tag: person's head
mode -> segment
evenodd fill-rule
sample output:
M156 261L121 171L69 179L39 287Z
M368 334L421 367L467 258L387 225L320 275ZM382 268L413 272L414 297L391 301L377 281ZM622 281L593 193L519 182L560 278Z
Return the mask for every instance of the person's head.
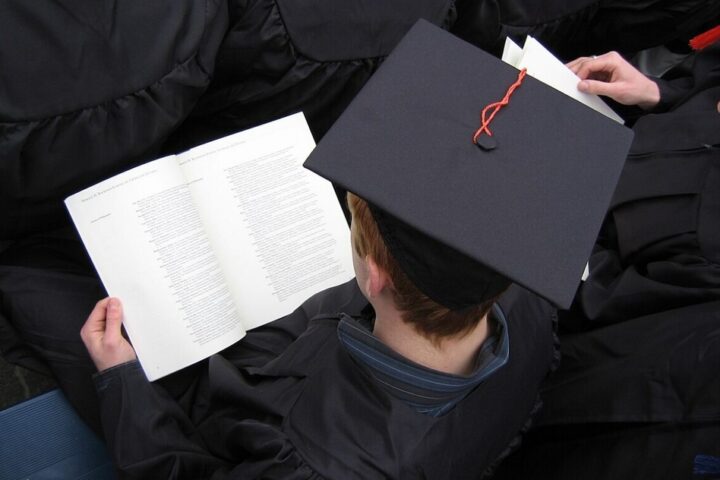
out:
M367 277L366 269L373 270L371 275L379 275L382 286L390 296L403 321L413 326L418 333L436 343L446 338L461 336L474 328L487 313L497 298L498 293L476 304L459 309L451 309L436 302L420 291L402 270L384 240L367 202L356 195L348 193L347 197L352 219L352 243L356 260L363 262L362 267L356 265L360 286L367 297L369 293L363 284Z
M451 311L450 316L463 316L465 310L487 302L514 282L564 309L570 307L632 141L632 131L493 56L424 21L416 23L322 139L305 162L305 167L367 201L366 218L373 218L390 256L377 253L358 240L358 249L387 271L397 306L409 320L431 324L418 330L431 333L463 331L451 321L432 321ZM365 226L356 229L369 237Z

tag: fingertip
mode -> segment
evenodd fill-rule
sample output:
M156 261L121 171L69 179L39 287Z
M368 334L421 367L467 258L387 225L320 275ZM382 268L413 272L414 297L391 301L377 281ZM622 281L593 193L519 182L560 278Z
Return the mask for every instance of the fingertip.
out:
M590 83L585 80L583 80L579 82L577 87L579 91L586 92L588 91L590 87L589 84Z
M117 317L121 315L121 305L120 301L116 298L110 298L107 306L108 316Z
M94 322L100 320L105 317L109 300L109 298L107 297L97 302L95 306L90 313L87 320L89 322Z
M574 73L581 80L587 80L588 78L591 74L593 70L592 70L590 65L586 62L581 65L578 66Z

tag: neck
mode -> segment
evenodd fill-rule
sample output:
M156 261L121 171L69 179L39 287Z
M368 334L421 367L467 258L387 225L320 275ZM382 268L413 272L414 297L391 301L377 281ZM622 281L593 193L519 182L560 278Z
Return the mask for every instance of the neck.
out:
M409 360L429 368L443 372L459 375L468 375L473 372L475 359L479 349L489 334L487 316L483 317L473 329L464 334L445 338L438 342L433 342L418 333L413 326L403 321L398 311L393 308L375 308L376 316L373 334L389 347Z

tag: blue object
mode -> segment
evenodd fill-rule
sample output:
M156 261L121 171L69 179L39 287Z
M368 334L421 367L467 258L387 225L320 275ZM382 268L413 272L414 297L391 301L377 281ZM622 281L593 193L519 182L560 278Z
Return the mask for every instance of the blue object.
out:
M47 393L31 399L0 412L0 480L47 480L51 479L86 480L113 480L117 478L109 455L104 444L80 419L60 391L56 389Z
M694 465L694 475L711 475L715 478L720 478L720 457L716 457L709 455L704 455L700 454L695 456Z

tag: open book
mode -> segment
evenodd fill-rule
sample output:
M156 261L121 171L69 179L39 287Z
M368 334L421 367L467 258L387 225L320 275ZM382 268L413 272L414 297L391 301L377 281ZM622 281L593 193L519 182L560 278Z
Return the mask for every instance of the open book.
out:
M120 174L67 198L65 203L108 293L123 301L126 329L148 378L152 381L207 357L241 339L246 331L289 313L314 293L352 278L353 272L348 226L331 183L301 167L315 145L303 115L297 114L202 145L179 155L161 158Z
M623 119L612 110L599 96L581 92L577 88L580 79L568 68L533 37L527 36L522 49L509 38L506 39L502 56L503 61L519 69L526 68L527 74L616 121L623 124Z

